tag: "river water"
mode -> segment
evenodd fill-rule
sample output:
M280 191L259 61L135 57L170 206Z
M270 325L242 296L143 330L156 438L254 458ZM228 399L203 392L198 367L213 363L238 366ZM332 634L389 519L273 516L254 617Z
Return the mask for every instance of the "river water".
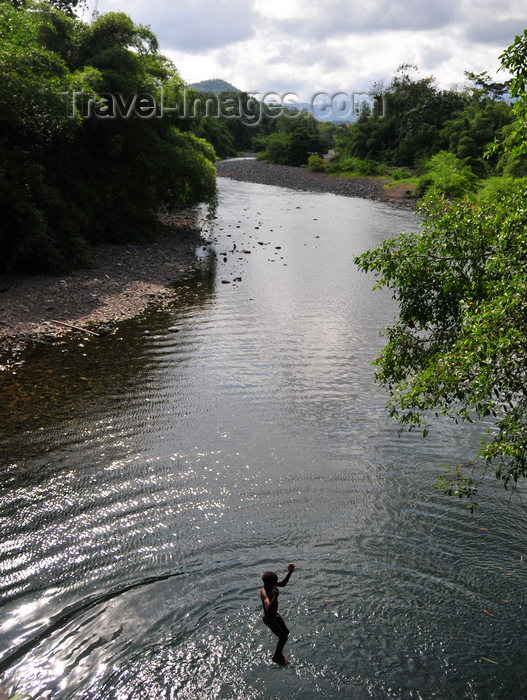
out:
M389 324L396 310L390 294L372 290L373 280L355 269L352 257L401 231L418 227L412 214L381 203L219 179L220 201L210 232L212 243L200 249L200 270L181 290L180 303L120 325L117 335L36 350L26 365L2 376L1 497L1 555L0 682L9 690L54 699L202 699L523 698L525 671L525 513L517 496L511 501L491 476L482 477L480 507L473 516L462 503L431 488L443 464L473 461L482 431L441 422L428 435L402 434L386 415L384 391L373 383L372 361L382 345L378 329ZM284 576L289 560L298 566L281 598L281 613L292 631L286 650L293 664L283 669L270 661L275 639L261 621L260 575L269 568Z

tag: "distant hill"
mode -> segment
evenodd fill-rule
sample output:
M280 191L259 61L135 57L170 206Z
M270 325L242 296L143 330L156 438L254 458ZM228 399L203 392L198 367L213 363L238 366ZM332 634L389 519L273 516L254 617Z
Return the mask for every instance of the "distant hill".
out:
M221 79L210 79L188 85L189 87L197 91L197 92L218 95L224 92L241 92L235 86Z

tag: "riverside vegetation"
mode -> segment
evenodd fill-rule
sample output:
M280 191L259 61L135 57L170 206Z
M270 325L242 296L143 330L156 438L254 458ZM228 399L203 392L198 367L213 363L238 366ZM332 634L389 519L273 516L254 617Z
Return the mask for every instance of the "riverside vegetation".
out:
M524 180L511 178L501 185L495 179L480 198L467 193L453 202L432 189L419 208L423 217L423 230L416 234L404 234L357 258L356 262L364 271L375 273L378 287L389 287L399 303L399 315L394 324L386 330L387 343L377 362L377 379L390 391L390 412L404 426L422 428L425 436L432 420L440 414L459 422L487 421L491 426L483 437L478 460L468 465L447 465L437 485L448 493L467 498L470 508L475 504L478 469L490 464L505 486L513 486L527 476L527 389L525 385L527 296L527 210L525 206L527 190ZM502 65L513 73L510 91L515 100L510 110L509 121L492 144L486 147L490 162L512 170L524 172L527 149L525 126L527 119L527 29L501 56ZM455 155L448 152L434 156L441 167ZM470 174L461 169L456 175L467 180ZM484 156L482 143L479 158Z
M107 13L87 23L74 16L75 0L36 2L32 0L0 0L1 70L0 202L3 215L0 225L0 271L61 271L89 264L91 245L103 242L143 242L155 236L159 206L182 207L213 200L215 193L215 160L253 149L265 160L343 176L388 176L400 185L417 172L418 176L406 186L422 195L431 190L457 197L476 188L485 177L485 193L512 191L517 177L526 174L525 158L507 151L483 157L489 141L506 138L513 127L513 108L502 99L508 83L493 83L486 74L467 74L473 86L459 92L437 90L433 78L415 78L410 66L402 66L388 88L374 87L386 105L386 115L371 114L363 108L356 123L347 126L318 121L303 111L278 116L271 105L257 105L259 120L244 119L258 101L245 93L198 94L186 86L172 63L160 53L157 39L150 29L136 24L124 13ZM163 103L180 103L183 90L194 107L193 115L163 109ZM222 114L218 102L230 99L238 105L238 113ZM119 95L121 115L113 114L107 99ZM329 164L321 157L333 148L336 153ZM91 118L84 118L91 99ZM151 109L147 119L141 111Z
M435 485L447 493L468 499L468 508L476 505L478 471L490 464L505 487L514 486L527 476L527 391L524 380L527 349L525 322L527 315L527 208L527 136L527 29L501 54L502 68L512 73L512 79L501 83L492 81L486 72L465 74L471 85L462 91L438 91L433 78L415 78L413 66L402 65L388 88L377 86L378 103L384 101L384 114L371 113L367 106L353 125L336 127L333 133L335 156L326 163L312 133L313 152L306 158L308 170L355 177L390 177L395 184L406 183L409 193L421 197L419 208L423 223L420 233L404 234L356 258L359 268L376 276L378 288L389 287L399 303L399 317L385 332L387 344L376 362L376 379L388 389L390 413L405 427L422 429L424 437L440 413L458 422L487 421L491 426L483 437L478 459L465 465L447 465ZM295 127L279 119L278 132L267 137L263 158L280 163L297 142Z
M161 89L176 90L181 83L175 67L159 53L156 37L145 27L137 26L124 13L104 14L89 25L74 17L72 12L42 3L14 7L10 2L0 0L0 68L3 77L0 92L2 106L0 140L0 204L2 211L0 226L0 257L2 270L61 270L88 262L90 244L102 242L144 241L153 235L160 204L187 205L212 197L215 190L214 150L210 144L192 132L189 125L174 124L171 119L119 119L103 118L83 119L80 109L71 115L70 95L75 95L75 106L85 99L108 94L158 95Z
M0 0L0 70L2 74L0 128L0 272L60 272L90 263L90 246L104 242L144 242L155 237L159 207L186 207L214 200L216 188L215 160L251 147L252 129L238 119L216 118L206 114L206 102L189 115L163 106L181 104L183 92L192 104L198 94L188 90L171 61L160 53L157 38L148 27L137 25L124 13L107 13L86 24L73 14L76 0L45 2Z

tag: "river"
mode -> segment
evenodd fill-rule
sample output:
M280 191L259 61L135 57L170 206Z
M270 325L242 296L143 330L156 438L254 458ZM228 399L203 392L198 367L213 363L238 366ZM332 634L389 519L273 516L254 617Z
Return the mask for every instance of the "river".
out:
M381 202L294 191L219 178L219 202L209 242L199 249L200 269L181 290L179 303L121 324L115 336L37 348L16 373L2 376L1 495L0 546L1 555L0 682L9 690L57 700L193 699L468 698L521 699L525 689L525 513L518 495L511 500L491 475L481 475L480 507L475 513L431 487L443 464L474 461L482 429L439 422L425 439L415 433L401 435L386 413L384 391L374 384L371 363L383 344L378 330L390 323L397 309L388 292L372 291L373 280L356 269L352 257L403 230L416 230L414 215ZM284 576L291 560L298 567L280 597L281 612L291 631L286 651L293 663L285 669L270 661L275 640L261 621L260 576L269 568Z

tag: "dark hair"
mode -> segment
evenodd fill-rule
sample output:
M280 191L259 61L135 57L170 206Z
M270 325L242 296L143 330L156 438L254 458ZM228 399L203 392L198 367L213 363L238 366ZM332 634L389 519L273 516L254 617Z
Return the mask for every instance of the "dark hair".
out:
M278 580L278 577L276 573L271 571L267 571L263 574L262 578L265 587L270 587L276 584Z

